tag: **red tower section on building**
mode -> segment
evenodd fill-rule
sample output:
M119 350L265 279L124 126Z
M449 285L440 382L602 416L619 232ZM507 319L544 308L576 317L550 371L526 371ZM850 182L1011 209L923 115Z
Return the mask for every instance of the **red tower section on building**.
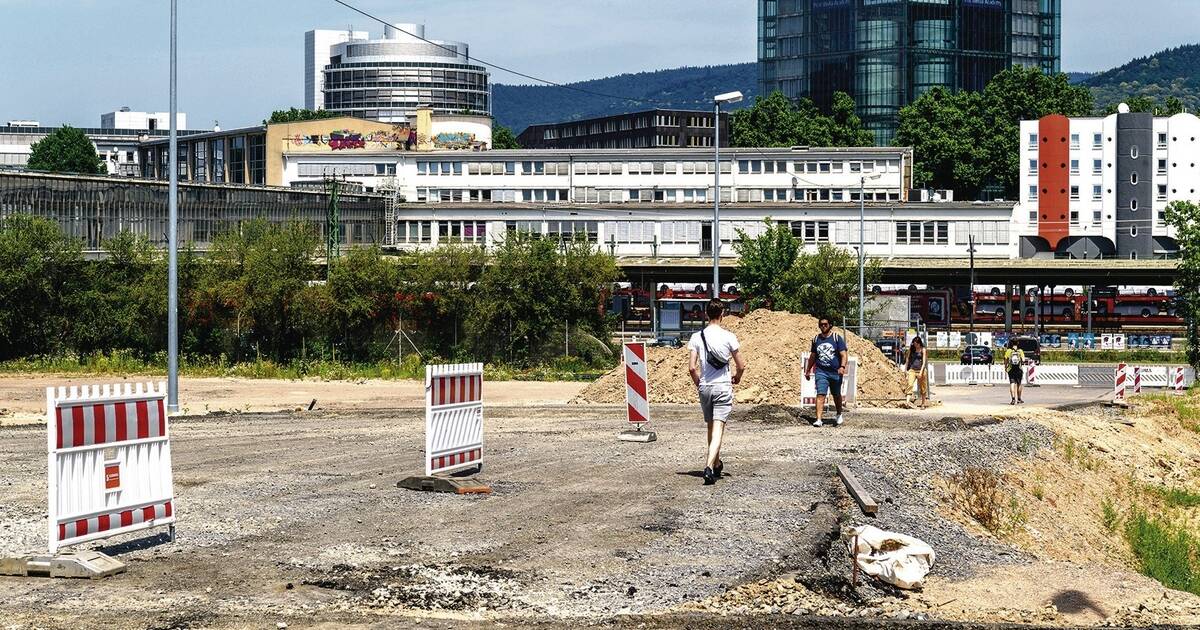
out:
M1069 235L1069 154L1070 119L1055 113L1039 119L1038 218L1038 235L1046 239L1052 249L1057 249L1061 241Z

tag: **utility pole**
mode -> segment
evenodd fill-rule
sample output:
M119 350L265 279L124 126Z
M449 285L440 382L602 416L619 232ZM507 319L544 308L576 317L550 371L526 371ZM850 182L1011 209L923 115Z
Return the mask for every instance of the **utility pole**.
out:
M325 181L329 195L329 204L327 212L326 241L326 253L327 279L328 279L333 260L340 253L340 213L338 203L339 183L335 174Z

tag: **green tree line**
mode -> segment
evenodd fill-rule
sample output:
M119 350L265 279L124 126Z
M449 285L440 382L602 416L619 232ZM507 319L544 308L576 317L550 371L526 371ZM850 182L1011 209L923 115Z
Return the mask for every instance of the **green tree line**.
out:
M322 250L321 238L309 223L270 224L257 219L219 236L205 256L186 248L179 255L180 352L185 358L233 363L256 359L288 362L333 359L349 362L373 362L395 357L401 327L407 355L415 348L428 359L502 362L517 367L529 367L563 355L566 331L570 330L570 355L597 365L611 361L608 343L612 325L602 305L607 291L620 275L613 259L586 242L562 242L511 235L490 254L477 246L451 245L423 252L386 256L377 248L357 248L332 261L327 274L315 262ZM106 241L106 255L99 260L85 260L78 240L63 235L56 224L44 219L18 215L0 220L0 360L36 357L85 357L109 353L131 353L144 361L159 361L167 348L166 257L141 237L125 233Z

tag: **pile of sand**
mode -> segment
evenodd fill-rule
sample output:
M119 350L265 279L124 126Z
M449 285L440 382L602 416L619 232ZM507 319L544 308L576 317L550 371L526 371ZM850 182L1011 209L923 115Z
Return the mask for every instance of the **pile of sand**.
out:
M736 401L755 404L798 405L800 398L802 355L810 349L812 338L818 331L816 319L810 316L759 309L742 318L727 317L724 325L737 335L747 366L742 382L735 387ZM846 337L850 355L859 358L858 401L860 405L877 406L891 405L905 398L905 377L894 364L871 342L838 328L839 333ZM698 403L697 391L688 373L689 352L686 347L676 349L651 346L648 350L649 387L651 403ZM572 402L581 403L617 404L625 401L624 365L619 365L583 390Z

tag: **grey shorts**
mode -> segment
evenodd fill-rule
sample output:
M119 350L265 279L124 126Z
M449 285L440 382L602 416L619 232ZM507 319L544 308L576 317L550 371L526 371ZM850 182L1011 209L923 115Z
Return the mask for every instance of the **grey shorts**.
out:
M699 394L700 405L706 422L717 421L726 422L732 410L734 398L732 384L722 383L723 384L700 385Z

